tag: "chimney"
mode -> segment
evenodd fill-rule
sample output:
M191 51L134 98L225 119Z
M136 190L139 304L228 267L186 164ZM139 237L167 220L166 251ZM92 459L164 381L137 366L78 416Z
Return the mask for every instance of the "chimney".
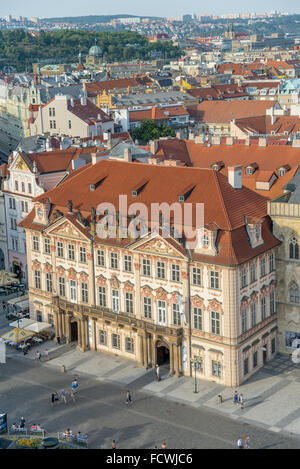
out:
M156 154L158 148L158 144L157 140L152 140L154 141L150 141L150 151L153 155Z
M249 135L250 136L246 136L245 143L246 146L250 146L251 144L251 136Z
M233 137L227 137L226 140L226 145L231 145L229 146L233 145L234 141Z
M70 104L73 108L74 106L74 100L72 97L70 100Z
M267 145L267 138L265 137L260 137L258 141L258 146L261 147L266 147Z
M46 140L46 151L52 151L51 140L49 136Z
M128 162L132 162L132 153L130 148L125 148L124 151L124 161Z
M189 135L188 139L190 140L194 140L195 138L195 137L194 133L190 132Z
M242 166L240 165L236 166L234 166L228 167L228 183L235 189L242 189Z
M156 106L153 106L151 110L151 117L153 121L155 119L156 111Z
M295 148L300 148L300 139L293 139L292 143L292 147Z
M87 104L87 101L85 96L82 96L80 102L81 100L81 105L84 106L88 105Z
M180 140L182 139L182 134L181 130L177 130L176 133L176 138Z

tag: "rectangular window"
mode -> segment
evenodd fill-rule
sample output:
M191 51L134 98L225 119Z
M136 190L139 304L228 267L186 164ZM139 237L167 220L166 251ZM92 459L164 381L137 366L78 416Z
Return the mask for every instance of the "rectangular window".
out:
M57 256L61 258L65 257L64 256L63 247L63 243L61 242L57 242Z
M213 334L220 335L220 314L219 312L211 311L211 331Z
M256 264L251 264L250 269L250 283L252 283L256 281Z
M197 371L203 372L203 361L202 357L196 356L193 357L194 361L194 365Z
M120 336L117 334L112 334L112 347L118 349L120 349Z
M14 198L9 198L9 207L10 209L14 209L15 211L16 207L16 202Z
M134 353L134 339L127 337L125 341L125 348L126 352L130 353Z
M215 271L210 271L210 288L219 289L219 273Z
M271 342L271 352L273 355L276 351L276 340L274 337Z
M79 252L79 262L81 263L85 263L87 262L86 253L86 248L81 246L80 245Z
M244 359L243 367L244 375L247 375L249 371L248 360L248 358Z
M21 182L21 188L22 192L25 192L25 183L23 182Z
M54 319L53 314L50 314L49 312L48 317L48 323L52 325L53 327L54 325Z
M221 377L221 363L216 361L212 361L212 375L217 377Z
M99 337L101 346L102 345L107 345L107 336L106 331L102 330L100 330Z
M202 309L197 307L194 307L193 310L194 328L194 329L199 330L203 330L203 324Z
M257 352L254 352L253 355L253 368L255 368L257 366L258 362L258 356Z
M77 296L77 285L75 280L70 280L70 301L75 302L76 302Z
M34 235L32 239L32 249L35 251L39 251L39 240L38 236L36 236Z
M18 239L12 237L11 239L12 245L12 249L17 252L18 250Z
M251 327L253 328L256 324L256 304L255 302L251 304Z
M276 310L275 305L275 293L274 291L270 293L270 314L272 315L274 314Z
M72 128L72 124L70 119L68 122L68 128L71 129Z
M87 283L82 282L81 285L81 301L84 303L88 303L88 287Z
M161 279L165 279L165 263L163 262L158 261L157 264L157 278Z
M59 291L59 295L62 297L65 297L66 296L65 285L65 279L63 277L59 277L58 280Z
M152 275L151 274L151 267L150 260L146 259L143 259L142 263L142 267L143 275L148 276Z
M28 193L31 194L32 192L32 187L31 183L28 183Z
M274 255L273 253L269 255L269 272L273 272L275 269Z
M266 274L266 260L264 256L260 261L260 269L261 277L265 276Z
M105 262L104 251L102 250L97 250L97 265L100 266L104 267L105 266Z
M34 272L34 280L35 288L37 289L41 289L41 276L40 271L36 270Z
M241 288L243 288L247 286L247 269L245 268L244 267L241 271Z
M199 268L193 267L192 272L192 281L193 285L197 285L200 286L201 284L201 269Z
M133 314L133 294L128 292L126 292L125 297L126 313L131 314Z
M144 297L143 301L144 313L144 317L147 319L151 319L152 317L152 302L151 298L145 297Z
M131 256L127 255L124 255L124 271L128 272L132 272L132 260Z
M180 266L175 264L172 264L171 268L172 276L172 281L179 282L180 280Z
M37 322L41 322L43 321L42 312L38 310L36 312L36 316Z
M165 325L166 323L166 302L161 300L158 300L158 323L161 325Z
M264 296L261 300L261 316L263 322L266 318L266 299Z
M246 308L242 310L242 314L241 318L242 324L242 334L246 332L248 328L247 325L247 310Z
M110 256L110 260L111 268L116 269L118 269L118 254L116 253L111 253Z
M52 293L52 274L50 273L46 273L46 290L48 293Z
M106 291L105 287L101 286L98 287L99 301L99 305L103 307L106 307Z
M18 191L19 189L19 185L17 179L15 182L15 190Z
M179 305L173 302L172 307L173 324L179 326L181 325L181 316L180 314Z
M120 311L119 306L119 291L117 290L112 290L112 309L115 313L119 314Z
M15 218L11 218L10 221L11 219L11 230L17 230L17 222Z
M45 238L44 241L44 250L46 254L50 254L50 240L49 238Z
M75 246L72 244L68 244L68 259L74 261L75 259Z

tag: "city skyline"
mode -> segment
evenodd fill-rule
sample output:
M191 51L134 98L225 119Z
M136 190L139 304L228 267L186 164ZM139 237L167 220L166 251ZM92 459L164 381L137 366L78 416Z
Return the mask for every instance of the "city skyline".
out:
M30 0L25 4L19 0L15 0L11 6L4 5L0 7L0 17L4 17L11 14L14 17L18 15L29 17L33 16L43 18L52 17L75 16L100 15L109 15L124 14L146 16L176 17L185 14L211 14L215 15L236 14L249 12L252 13L259 13L275 11L282 11L290 13L300 13L300 8L299 3L294 0L287 1L284 5L278 0L264 0L263 5L258 0L254 0L251 4L251 8L241 7L240 1L232 0L227 3L225 7L223 2L218 1L212 6L202 7L194 0L189 3L188 9L178 0L162 3L157 0L153 0L150 6L147 3L143 5L135 0L130 0L125 4L120 1L116 1L113 6L109 4L106 8L100 7L96 0L88 0L83 8L81 4L76 5L69 0L63 1L63 6L57 0L53 0L50 4L39 4L34 0Z

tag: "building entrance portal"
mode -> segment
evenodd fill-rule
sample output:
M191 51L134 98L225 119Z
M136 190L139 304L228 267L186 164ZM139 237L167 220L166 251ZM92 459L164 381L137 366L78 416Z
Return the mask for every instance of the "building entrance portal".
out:
M74 321L70 323L71 340L71 342L78 341L78 326L77 321Z
M156 347L156 363L160 366L169 364L170 360L170 354L168 345L166 343L158 341Z

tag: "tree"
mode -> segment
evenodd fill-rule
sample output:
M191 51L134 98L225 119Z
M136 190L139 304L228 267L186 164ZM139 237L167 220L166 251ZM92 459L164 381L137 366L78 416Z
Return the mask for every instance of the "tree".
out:
M145 119L139 128L135 129L131 132L133 140L138 140L147 143L151 140L157 139L161 137L171 136L175 138L175 130L167 126L160 126L154 121L150 119Z

